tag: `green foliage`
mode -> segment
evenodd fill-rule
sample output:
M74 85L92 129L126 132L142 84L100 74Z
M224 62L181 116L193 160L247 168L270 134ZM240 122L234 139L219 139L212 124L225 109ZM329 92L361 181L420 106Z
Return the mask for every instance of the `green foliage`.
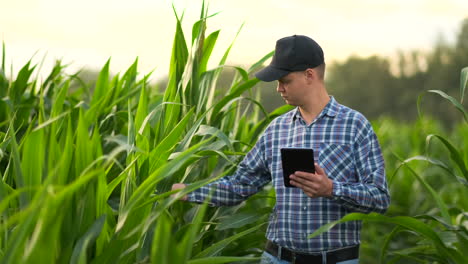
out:
M438 134L444 132L439 125L429 124L423 117L419 122L407 128L400 125L391 124L390 120L383 119L376 124L376 130L382 145L386 159L390 186L392 203L387 216L376 214L350 214L338 221L326 224L310 236L313 237L327 231L338 223L357 220L363 220L367 223L381 223L380 228L385 229L377 231L380 226L375 226L364 231L363 238L372 233L374 246L363 243L363 250L370 255L380 255L380 263L467 263L468 259L466 244L468 236L467 221L467 214L468 204L464 201L468 191L468 178L466 148L467 139L465 134L444 135ZM464 117L467 111L460 103L465 93L460 94L460 101L438 90L432 91L428 93L434 93L449 101ZM466 131L468 123L467 119L453 131ZM364 256L363 263L376 263L377 259ZM458 140L455 144L451 138ZM462 84L465 77L462 73ZM389 227L396 224L393 230ZM421 95L418 104L422 100Z
M5 45L3 51L0 81L2 95L0 121L0 198L0 263L35 263L38 259L48 263L222 263L259 260L254 253L260 251L261 243L245 247L236 240L250 237L263 238L265 215L245 218L249 213L238 207L237 223L232 226L220 225L227 218L223 208L213 209L196 205L181 204L173 195L179 197L196 188L225 175L248 150L268 123L271 116L248 115L240 127L235 120L245 109L239 102L246 99L248 108L263 109L254 98L243 98L243 93L250 90L259 80L249 78L250 71L238 67L228 97L216 96L216 83L232 46L227 49L219 66L214 69L206 69L220 31L205 35L208 12L203 6L200 20L195 23L191 40L188 44L178 15L171 60L170 79L163 95L159 94L148 82L148 75L138 79L137 59L123 75L110 76L110 58L101 69L94 86L88 85L75 75L70 76L64 73L65 66L58 62L44 82L31 78L37 67L30 61L19 72L15 80L10 80L4 75ZM194 183L180 193L169 191L172 183L186 180ZM186 213L189 206L197 212L192 215ZM222 231L216 231L219 225Z

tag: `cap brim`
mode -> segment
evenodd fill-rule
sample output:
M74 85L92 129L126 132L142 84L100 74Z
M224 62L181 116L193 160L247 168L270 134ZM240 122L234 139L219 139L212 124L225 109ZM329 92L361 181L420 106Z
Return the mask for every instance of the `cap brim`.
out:
M267 82L278 80L290 73L290 71L283 70L275 68L270 65L271 66L268 66L263 69L255 74L256 77L261 80Z

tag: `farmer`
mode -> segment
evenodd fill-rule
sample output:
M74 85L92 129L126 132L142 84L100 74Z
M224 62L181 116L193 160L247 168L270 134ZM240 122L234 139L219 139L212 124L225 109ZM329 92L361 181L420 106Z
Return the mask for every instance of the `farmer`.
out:
M359 221L346 222L335 226L327 232L313 238L307 237L323 225L339 219L352 212L375 212L384 213L389 205L389 196L385 175L384 162L381 150L375 134L368 120L358 112L338 103L336 99L328 94L324 83L325 63L322 48L310 37L295 35L277 41L274 55L271 64L256 74L257 78L265 82L278 81L277 91L287 103L297 107L291 111L280 116L271 122L254 146L239 165L235 173L198 189L181 199L202 204L213 189L210 205L232 205L237 204L254 194L271 181L276 191L276 204L270 217L266 235L267 240L261 263L334 263L347 264L358 263L361 225ZM315 159L315 173L297 171L289 176L290 184L298 188L285 187L281 159L281 148L313 148ZM173 184L172 190L184 188L184 184Z

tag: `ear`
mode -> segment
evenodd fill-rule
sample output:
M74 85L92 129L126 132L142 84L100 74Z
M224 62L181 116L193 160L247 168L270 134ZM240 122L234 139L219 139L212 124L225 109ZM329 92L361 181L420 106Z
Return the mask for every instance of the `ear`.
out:
M309 69L306 69L304 73L306 77L306 80L309 82L317 81L319 76L318 76L317 72L313 69L311 68L307 68Z

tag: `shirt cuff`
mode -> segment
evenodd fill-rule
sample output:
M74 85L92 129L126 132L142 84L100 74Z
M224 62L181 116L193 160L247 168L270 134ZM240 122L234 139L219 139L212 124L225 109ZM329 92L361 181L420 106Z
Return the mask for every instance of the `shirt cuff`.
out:
M191 192L187 194L186 197L187 197L186 201L191 202L195 201L194 200L194 196L193 192Z
M186 201L191 202L196 202L197 200L196 191L198 190L193 190L195 191L190 192L186 195L187 197ZM190 185L188 184L187 183L186 188Z
M343 195L344 190L342 189L344 188L342 184L341 183L337 181L333 181L332 194L331 200L336 200L340 199Z
M193 191L188 193L186 201L190 202L199 203L203 203L206 198L206 196L203 190L203 188L206 186L203 186L198 189L193 190ZM190 186L188 185L188 183L186 187Z

